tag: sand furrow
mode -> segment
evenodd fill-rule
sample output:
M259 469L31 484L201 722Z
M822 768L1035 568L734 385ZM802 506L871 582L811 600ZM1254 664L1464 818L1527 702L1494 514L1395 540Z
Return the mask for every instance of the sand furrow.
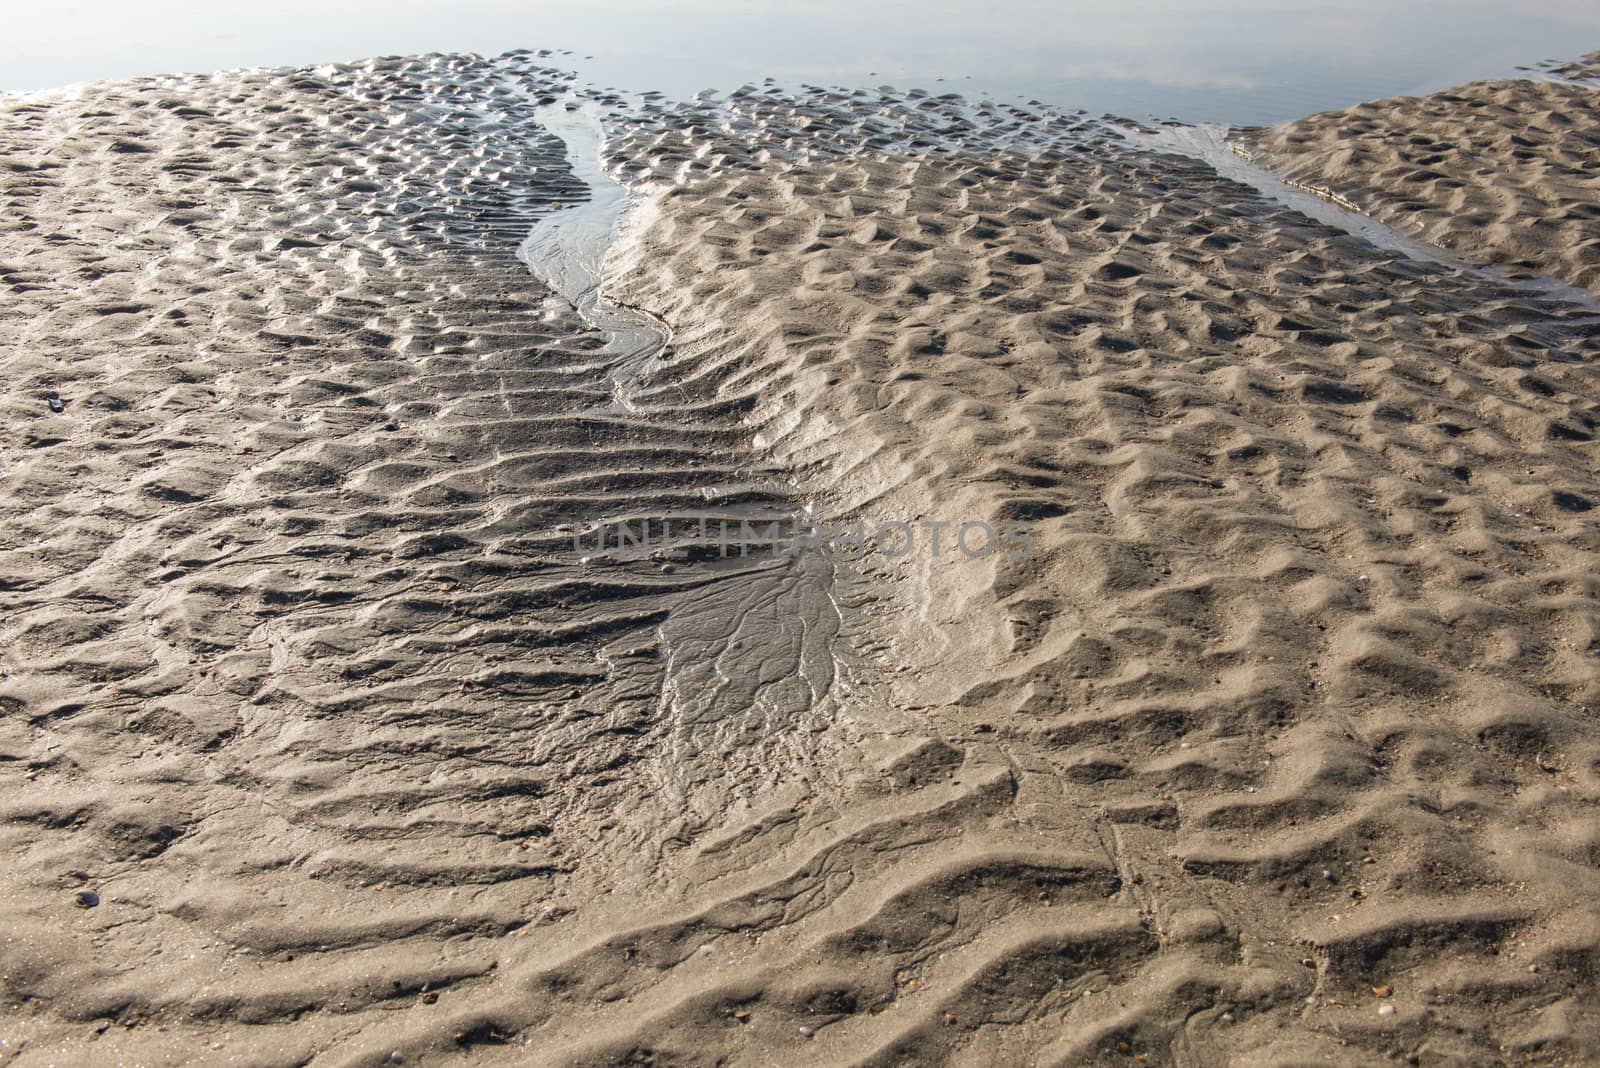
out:
M456 55L100 85L0 106L3 404L0 576L0 836L11 849L0 957L8 1063L140 1062L601 1064L1016 1064L1555 1063L1582 1059L1600 1043L1593 1006L1600 682L1594 325L1585 311L1470 269L1405 256L1079 114L915 94L747 88L682 104L584 96L528 53L491 60ZM605 174L569 159L576 114L638 204L606 262ZM854 552L784 551L820 523L862 524ZM1517 219L1535 193L1483 177ZM1512 111L1549 95L1520 84L1493 90ZM967 551L980 522L1019 551ZM1474 89L1426 105L1450 115Z

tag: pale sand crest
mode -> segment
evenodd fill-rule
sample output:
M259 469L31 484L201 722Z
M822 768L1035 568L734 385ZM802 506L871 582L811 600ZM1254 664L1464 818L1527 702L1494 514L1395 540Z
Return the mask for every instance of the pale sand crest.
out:
M1596 1056L1600 762L1595 342L1590 314L1466 272L1402 259L1300 217L1190 160L1135 152L1083 117L894 94L741 94L617 118L609 158L628 181L656 186L611 291L670 325L673 345L617 406L603 343L514 260L530 221L580 192L533 113L562 83L525 57L445 57L104 87L5 108L0 340L4 385L0 821L13 862L0 876L4 1063L488 1064L1562 1064ZM600 515L720 513L742 506L795 517L1028 522L1037 556L577 562L569 527Z

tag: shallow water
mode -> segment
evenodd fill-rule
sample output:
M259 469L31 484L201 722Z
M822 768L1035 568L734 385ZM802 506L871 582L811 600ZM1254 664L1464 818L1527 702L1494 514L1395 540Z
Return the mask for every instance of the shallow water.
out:
M292 1L264 10L226 10L188 0L157 0L143 5L28 5L9 13L0 49L0 89L41 88L89 79L252 66L314 64L382 54L465 51L493 54L516 48L567 48L587 79L631 90L658 90L682 99L703 88L729 89L770 76L786 83L939 87L1012 99L1018 95L1098 113L1263 125L1382 96L1427 91L1600 46L1600 6L1568 0L1453 2L1402 5L1304 0L1166 0L1131 4L1089 0L1069 5L1010 0L990 5L823 2L803 5L617 0L608 3L509 7L493 0L473 0L443 8L414 3L375 5L364 0Z
M602 290L602 268L630 199L627 191L602 166L603 130L598 105L564 100L540 108L540 123L566 143L572 174L587 185L586 199L564 206L534 223L518 254L535 276L573 305L586 323L606 338L605 352L611 355L608 384L615 406L632 409L632 395L639 373L666 348L671 330L653 316L607 301Z

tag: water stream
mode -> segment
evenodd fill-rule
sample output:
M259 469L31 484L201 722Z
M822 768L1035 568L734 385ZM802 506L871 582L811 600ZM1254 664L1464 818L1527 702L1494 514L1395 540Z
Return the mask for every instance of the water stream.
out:
M746 551L681 533L678 541L657 544L660 573L650 574L650 561L598 552L583 564L611 574L646 574L667 612L658 624L661 713L672 727L658 755L665 770L662 788L675 796L693 781L757 781L782 764L809 766L818 735L833 726L842 610L834 598L834 561L824 553L790 553L782 542ZM603 112L599 104L571 97L540 109L539 121L566 144L568 167L587 187L587 198L539 219L519 248L519 256L535 277L572 305L604 343L592 352L603 360L612 399L605 412L612 426L670 432L690 447L702 439L706 451L689 463L694 476L686 479L677 452L655 458L659 476L673 486L666 510L631 517L645 524L673 521L680 531L725 532L747 518L789 530L807 514L785 473L768 467L763 457L710 443L729 428L698 412L657 361L672 339L669 325L651 314L608 298L604 287L608 258L623 241L628 210L646 207L605 169ZM606 516L594 516L584 527L605 526ZM703 767L712 758L719 762L714 776Z
M517 252L532 274L573 305L586 324L605 335L604 353L610 357L607 375L614 406L632 412L639 379L670 342L671 329L658 318L607 299L603 286L603 265L617 238L621 222L634 198L606 169L603 163L604 134L599 104L569 100L542 106L538 114L542 125L565 142L571 172L588 186L588 199L562 208L536 222Z

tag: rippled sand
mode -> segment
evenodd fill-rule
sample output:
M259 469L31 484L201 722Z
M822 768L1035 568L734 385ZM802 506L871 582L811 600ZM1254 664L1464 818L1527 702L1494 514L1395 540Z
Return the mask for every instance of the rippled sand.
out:
M1251 139L1267 160L1292 177L1336 190L1364 211L1448 249L1522 272L1557 277L1600 294L1600 112L1595 105L1600 65L1599 53L1538 81L1481 82L1426 97L1376 101L1290 123Z
M1600 672L1596 308L1554 300L1485 272L1387 252L1087 116L890 92L788 94L758 87L686 104L599 99L608 161L642 205L608 266L610 299L662 326L667 348L619 374L620 339L537 282L516 255L529 227L587 195L541 117L569 80L524 52L106 84L0 103L0 362L0 671L0 831L12 861L0 874L0 1064L1580 1064L1600 1050L1592 988L1600 942ZM1020 523L1033 555L579 554L572 536L606 517ZM1588 128L1595 90L1519 81L1484 91ZM1581 206L1558 165L1523 162L1512 181ZM1327 143L1335 116L1254 136L1265 147ZM1591 286L1571 251L1522 265ZM1428 101L1439 125L1476 89ZM1381 155L1406 133L1362 130ZM1521 151L1579 151L1554 136Z

